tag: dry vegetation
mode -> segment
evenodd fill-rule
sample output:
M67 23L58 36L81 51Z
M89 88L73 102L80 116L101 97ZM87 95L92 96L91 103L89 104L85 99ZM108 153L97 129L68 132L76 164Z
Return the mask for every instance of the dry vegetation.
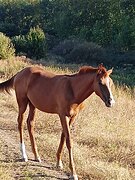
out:
M116 104L113 108L107 108L101 100L97 96L93 95L85 101L85 107L76 119L71 131L74 142L74 154L77 171L80 179L87 180L135 180L135 137L134 139L135 131L135 98L129 88L119 87L113 90ZM24 163L16 161L20 158L19 145L19 137L17 131L17 106L15 97L4 94L0 94L0 132L4 132L0 136L0 179L6 180L13 179L24 179L28 180L35 179L65 179L55 174L59 173L55 171L56 153L60 137L61 128L58 116L44 113L37 111L36 116L36 136L39 152L44 163L46 162L51 164L47 170L46 165L38 164L34 162ZM31 64L17 60L12 62L6 61L2 61L0 65L0 73L8 77L10 76L23 67L30 65ZM68 154L66 148L65 148L63 156L64 166L64 170L67 174L69 172L68 165ZM30 151L30 145L26 126L25 129L25 139L27 143L27 149ZM53 71L63 73L65 72L61 68L45 67ZM65 73L71 73L67 68ZM3 141L7 135L6 142ZM34 157L29 153L30 158ZM50 171L51 168L54 171ZM11 147L11 149L7 148Z

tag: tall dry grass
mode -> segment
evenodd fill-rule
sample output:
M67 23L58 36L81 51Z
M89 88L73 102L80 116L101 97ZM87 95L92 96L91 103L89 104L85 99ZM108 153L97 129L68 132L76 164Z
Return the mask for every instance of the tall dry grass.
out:
M80 113L77 117L76 120L71 129L72 137L74 141L74 156L77 172L80 178L81 179L86 180L131 180L135 179L135 137L134 139L135 131L135 98L130 90L130 89L121 86L113 90L114 95L116 103L113 108L107 108L101 100L94 94L89 97L85 102L85 107ZM44 159L55 164L57 148L59 143L61 128L59 119L57 115L54 115L43 113L37 110L35 121L36 129L35 127L36 134L36 138L41 159ZM67 173L69 171L68 166L68 153L65 147L63 155L64 169ZM7 104L12 111L17 115L17 107L16 103L9 100ZM16 61L16 70L29 65L25 62L20 62ZM4 68L3 72L9 74L15 70L12 71L13 66L9 63L10 68L2 66ZM57 69L47 67L52 71L60 73L65 73L61 68ZM2 67L1 65L0 72L2 72ZM67 69L66 72L71 73ZM3 94L1 97L5 98ZM28 141L26 145L29 145ZM26 135L28 133L25 131Z

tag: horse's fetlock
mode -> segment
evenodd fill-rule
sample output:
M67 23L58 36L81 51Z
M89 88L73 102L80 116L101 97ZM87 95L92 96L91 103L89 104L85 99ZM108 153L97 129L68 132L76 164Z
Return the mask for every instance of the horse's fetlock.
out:
M78 176L76 174L71 176L70 175L69 180L78 180Z
M62 170L63 168L63 164L61 160L58 160L56 166L57 169Z
M40 157L36 157L35 160L36 162L40 162L41 164L41 158Z

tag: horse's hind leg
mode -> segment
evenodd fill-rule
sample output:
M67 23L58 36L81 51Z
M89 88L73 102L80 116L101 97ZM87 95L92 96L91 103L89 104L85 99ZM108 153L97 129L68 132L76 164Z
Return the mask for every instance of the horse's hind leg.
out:
M18 120L18 128L20 135L20 146L22 154L22 157L23 161L28 161L27 154L26 156L25 146L23 138L23 120L24 118L23 117L24 113L26 110L28 102L28 99L27 98L23 98L21 99L17 98L18 105L19 109Z
M31 103L30 101L29 104L29 114L27 120L27 125L29 133L31 143L33 154L34 152L35 159L36 161L41 162L41 160L38 153L36 144L34 136L34 122L35 108Z

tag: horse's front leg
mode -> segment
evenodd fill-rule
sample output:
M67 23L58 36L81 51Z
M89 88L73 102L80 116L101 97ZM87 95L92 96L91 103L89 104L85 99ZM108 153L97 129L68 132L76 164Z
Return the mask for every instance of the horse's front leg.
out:
M63 166L61 158L62 158L62 154L65 141L65 137L64 132L62 132L60 142L56 156L57 156L57 162L56 167L59 169L63 169ZM75 116L71 116L73 117L70 117L69 126L71 126L71 125L74 121L75 120Z
M62 150L64 142L64 137L66 140L66 145L69 152L69 167L71 171L72 175L70 179L77 180L78 180L78 179L75 168L73 157L72 146L70 134L70 120L67 116L63 115L60 115L61 125L62 123L63 132L61 138L61 145L60 143L61 147L61 151Z
M57 162L56 167L59 169L63 169L63 166L61 158L64 145L65 139L65 137L64 132L62 132L59 146L56 156L57 156Z

